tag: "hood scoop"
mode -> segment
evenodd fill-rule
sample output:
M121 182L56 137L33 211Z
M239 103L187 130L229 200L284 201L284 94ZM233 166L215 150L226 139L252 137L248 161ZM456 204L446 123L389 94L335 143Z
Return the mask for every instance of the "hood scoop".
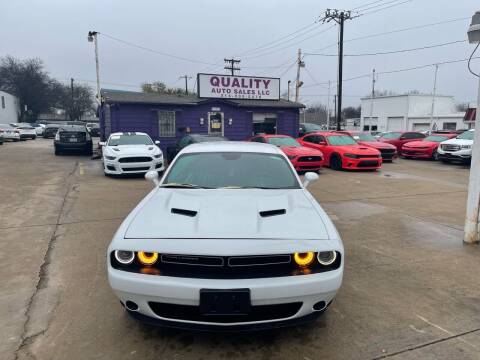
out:
M262 211L259 212L260 216L265 218L266 217L270 217L275 216L282 215L286 214L286 209L278 209L274 210L270 210Z
M185 209L176 208L172 208L171 211L172 214L176 214L190 217L194 217L197 215L197 211Z

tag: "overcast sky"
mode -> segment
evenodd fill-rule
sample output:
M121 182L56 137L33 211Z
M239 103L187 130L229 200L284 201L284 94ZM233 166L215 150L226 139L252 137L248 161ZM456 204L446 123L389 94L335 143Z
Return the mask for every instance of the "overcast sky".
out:
M0 0L0 56L9 55L20 58L38 57L43 60L49 73L60 81L68 81L71 77L94 86L95 70L93 44L86 41L88 30L100 31L99 44L102 87L137 91L139 83L160 80L171 86L183 86L179 76L186 74L192 76L189 86L193 88L195 75L199 72L223 73L223 58L236 55L241 59L242 75L262 75L282 78L282 90L286 89L287 81L295 78L296 69L293 65L298 47L305 53L312 53L331 45L320 53L336 54L337 26L319 23L312 25L328 8L352 9L363 5L358 12L367 14L346 22L345 40L399 29L461 18L470 18L439 25L360 40L345 42L346 55L384 52L415 48L465 40L471 17L480 5L473 0L415 0L383 10L379 5L386 7L395 4L395 0L304 0L294 1L272 0L176 0L172 1L144 0L131 1L109 0L15 0ZM378 56L345 57L344 79L370 74L373 68L380 72L419 66L439 62L468 58L474 48L466 42L423 50ZM308 56L303 57L308 71L302 71L302 79L305 84L301 99L308 104L326 102L326 87L310 85L336 80L337 57ZM438 93L455 96L458 102L471 102L476 99L477 80L468 72L466 62L440 65L438 76ZM413 71L379 75L376 88L398 92L414 90L431 93L433 85L434 66ZM369 93L372 79L364 78L344 82L345 105L358 105L361 97ZM161 52L201 62L219 64L214 66L171 58L126 45L105 36L107 35ZM471 62L475 71L480 71L480 60ZM287 38L276 40L303 28L305 29Z

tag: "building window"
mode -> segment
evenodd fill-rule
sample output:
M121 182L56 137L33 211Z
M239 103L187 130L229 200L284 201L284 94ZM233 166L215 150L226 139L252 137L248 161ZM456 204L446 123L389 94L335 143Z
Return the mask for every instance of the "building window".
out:
M5 109L6 105L5 107L5 98L3 95L1 98L1 103L2 109Z
M175 137L176 133L175 120L175 112L173 111L158 111L159 134L159 137Z
M443 130L456 130L456 124L457 126L456 122L444 122L443 125Z

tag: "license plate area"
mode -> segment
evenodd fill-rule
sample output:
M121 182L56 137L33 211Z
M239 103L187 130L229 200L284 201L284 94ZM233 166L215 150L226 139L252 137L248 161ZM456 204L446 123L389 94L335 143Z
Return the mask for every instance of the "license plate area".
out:
M251 309L250 289L230 289L226 290L208 289L200 289L200 313L203 315L246 315L250 313Z

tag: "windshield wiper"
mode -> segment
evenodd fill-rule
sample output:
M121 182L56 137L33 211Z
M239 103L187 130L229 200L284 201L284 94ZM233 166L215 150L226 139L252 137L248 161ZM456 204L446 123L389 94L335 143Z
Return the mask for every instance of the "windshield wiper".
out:
M197 185L184 183L166 183L168 184L163 184L159 187L170 188L183 188L202 189L213 189L210 187L205 187Z
M226 186L224 187L220 187L217 189L282 189L280 188L265 187L257 186Z

